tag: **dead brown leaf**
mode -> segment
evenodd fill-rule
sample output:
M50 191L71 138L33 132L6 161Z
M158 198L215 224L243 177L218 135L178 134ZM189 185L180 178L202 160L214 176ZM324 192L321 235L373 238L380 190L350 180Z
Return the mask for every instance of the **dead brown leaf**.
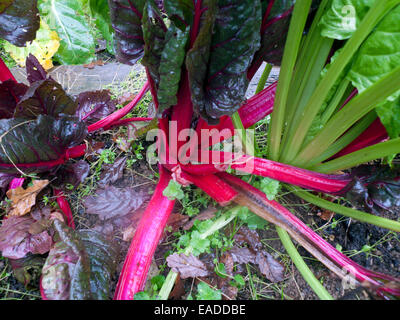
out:
M335 214L334 212L326 210L325 210L321 212L318 212L317 215L322 219L326 221L331 221L331 220Z
M172 227L172 233L178 231L179 229L180 228L186 224L189 219L190 218L186 215L184 215L177 213L172 213L168 219L167 224L168 226Z
M209 273L205 264L192 254L188 256L184 254L179 254L175 253L167 257L167 263L170 268L175 272L179 272L182 279L199 277L207 276Z
M12 202L10 210L7 217L16 216L23 216L30 212L32 207L35 205L37 195L49 184L49 180L34 180L33 185L25 189L23 187L19 187L14 189L7 190L7 196Z
M90 69L94 69L95 66L103 66L104 64L103 60L97 60L95 61L94 61L88 64L83 65L84 68Z

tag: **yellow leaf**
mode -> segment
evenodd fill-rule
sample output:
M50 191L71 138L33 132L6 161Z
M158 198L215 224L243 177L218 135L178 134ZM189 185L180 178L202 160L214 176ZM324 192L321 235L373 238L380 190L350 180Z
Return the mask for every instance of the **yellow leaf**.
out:
M25 189L23 187L19 187L14 189L7 190L7 197L12 201L12 205L10 210L7 217L16 216L22 216L30 212L31 208L35 205L37 196L40 192L45 187L49 184L49 180L34 180L33 185Z
M45 22L41 20L40 27L36 35L36 39L31 42L26 44L26 47L17 47L8 42L5 43L4 48L16 62L20 67L25 67L26 58L30 54L34 55L38 60L46 71L53 67L52 58L57 51L60 45L60 40L56 32L51 30Z

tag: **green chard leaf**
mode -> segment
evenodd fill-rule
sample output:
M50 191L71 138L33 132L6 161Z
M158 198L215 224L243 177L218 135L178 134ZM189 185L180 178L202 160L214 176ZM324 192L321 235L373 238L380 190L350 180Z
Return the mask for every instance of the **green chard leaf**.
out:
M377 82L400 65L400 4L384 17L380 23L363 44L360 49L357 55L349 73L348 78L357 89L362 92ZM400 136L400 89L397 93L389 97L376 108L377 113L391 138L396 138Z
M163 111L177 103L177 94L181 77L181 71L185 56L187 41L189 37L189 32L190 28L188 27L183 31L177 27L172 23L165 36L165 46L162 52L159 70L160 81L158 87L157 96L159 104L158 113L160 117Z
M206 120L212 123L217 123L222 115L231 115L239 109L245 98L245 93L248 86L247 71L253 59L255 52L260 48L260 33L253 30L260 30L262 18L261 15L261 4L259 0L237 0L233 1L221 0L218 3L218 11L214 25L214 32L212 36L208 69L208 73L204 84L205 92L205 98L203 111L203 115L206 114Z
M148 0L145 5L143 11L142 25L144 44L144 55L141 63L146 66L157 88L160 81L160 76L159 71L161 58L165 44L165 39L166 27L164 23L160 12L153 0Z
M146 0L109 0L109 4L111 17L111 21L115 34L116 58L122 63L133 65L135 63L141 58L143 57L144 49L144 43L142 27L142 22L143 10Z
M59 239L49 253L42 271L42 285L44 293L47 299L52 300L105 300L110 298L110 285L111 278L116 268L116 258L118 254L117 248L100 233L90 230L86 230L74 231L58 220L54 220L54 226Z
M178 27L183 31L188 27L192 25L193 21L193 13L194 8L192 0L164 0L164 8L170 20Z
M0 0L0 38L8 41L14 45L20 47L24 47L26 42L34 40L36 37L36 32L40 26L40 20L37 5L37 0Z
M114 37L114 33L111 25L110 10L108 0L89 0L89 3L91 14L94 18L95 23L97 27L100 31L103 37L107 42L107 49L111 54L115 54L113 46Z
M204 85L207 75L208 63L210 55L210 49L214 25L217 9L217 0L206 0L202 2L203 6L202 10L204 11L200 20L200 27L198 35L192 47L188 52L186 56L186 67L188 74L193 106L196 113L199 113L204 111L205 90ZM205 118L206 114L204 114Z
M55 57L63 64L83 64L88 63L94 59L95 42L89 31L89 26L84 17L84 14L78 1L70 0L43 0L39 7L42 17L52 30L55 30L61 39L60 43L60 47Z
M321 34L326 37L339 40L349 39L353 34L368 11L375 1L376 0L333 0L331 5L322 18L320 23L322 27Z

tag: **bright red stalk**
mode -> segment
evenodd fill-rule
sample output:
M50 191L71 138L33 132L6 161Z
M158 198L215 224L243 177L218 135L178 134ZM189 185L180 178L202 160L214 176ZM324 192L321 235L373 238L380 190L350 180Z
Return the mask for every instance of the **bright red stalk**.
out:
M66 217L67 221L67 225L73 229L75 229L75 225L73 217L72 211L67 200L66 199L62 191L58 189L54 189L54 195L56 196L57 200L57 205L58 203L60 209L62 212Z
M10 182L9 187L10 191L11 189L15 189L19 187L23 187L22 186L25 180L25 178L15 178Z
M117 121L128 114L140 101L147 92L148 91L150 86L148 81L147 81L139 92L131 102L124 107L115 112L101 120L100 120L93 124L89 126L88 127L88 132L92 132L108 126Z
M119 126L128 125L133 122L147 122L153 120L153 118L147 117L135 117L133 118L127 118L115 121L109 125L104 127L104 130L107 130L111 128Z
M221 173L217 175L238 189L241 195L236 198L237 203L247 207L255 213L286 230L289 234L319 260L340 277L345 277L350 273L360 284L371 287L377 291L377 293L384 297L388 294L395 296L400 297L400 280L391 276L369 270L357 264L327 242L287 209L275 201L268 200L265 194L242 180L236 177L226 173ZM393 288L388 285L388 281L394 283L395 287Z
M195 165L190 164L182 166L182 170L194 175L209 175L221 171L221 164L229 165L233 169L250 174L271 178L279 181L322 192L333 194L339 194L345 191L351 181L350 177L346 175L331 175L323 174L295 167L285 164L251 156L227 152L215 151L209 151L209 162L205 164Z
M14 77L9 69L0 57L0 81L2 82L12 79L10 80L16 81Z
M141 219L131 244L118 282L114 299L117 300L132 300L137 292L143 290L146 280L148 271L155 251L170 214L173 209L175 201L169 199L163 195L163 191L167 186L172 177L164 168L160 167L160 179L153 195Z
M388 139L388 135L386 129L382 124L379 118L378 118L357 138L350 144L338 153L331 158L333 159L338 158L345 155L362 149L384 141Z

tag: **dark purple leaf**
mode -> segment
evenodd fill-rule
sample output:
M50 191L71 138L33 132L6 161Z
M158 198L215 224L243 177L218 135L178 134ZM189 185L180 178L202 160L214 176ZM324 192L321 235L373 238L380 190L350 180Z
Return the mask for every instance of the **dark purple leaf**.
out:
M16 107L18 103L25 94L28 89L28 87L24 84L17 83L12 80L8 80L0 84L0 119L8 119L13 117Z
M255 52L260 48L260 33L254 30L260 30L262 20L261 5L260 1L246 0L220 0L218 3L218 9L214 24L214 31L212 35L207 75L202 86L204 91L204 102L199 105L195 104L195 110L201 113L206 120L211 123L218 123L220 117L224 115L231 115L240 108L245 98L245 94L248 84L247 75L247 71L253 59ZM193 77L193 74L200 71L194 69L188 77ZM203 59L202 55L197 58Z
M182 279L199 277L207 276L209 273L205 264L193 255L191 254L188 256L184 254L179 254L175 253L168 256L166 260L169 267L175 272L179 272Z
M272 282L278 282L284 280L284 267L272 257L269 253L265 252L258 252L256 255L255 260L255 264L257 264L261 273L269 280Z
M119 159L118 159L112 164L107 164L103 165L103 170L100 176L100 181L99 179L98 183L100 187L104 187L115 182L123 176L123 170L124 170L127 159L127 157L123 157Z
M397 215L399 214L400 210L400 167L396 166L392 168L387 166L367 165L354 168L352 174L354 178L351 187L345 196L356 205L376 213L381 209L387 210Z
M115 32L116 56L119 61L123 63L132 65L143 56L144 50L144 43L141 22L145 0L109 0L111 19L112 26Z
M255 253L248 248L244 247L234 247L229 251L232 256L234 262L236 262L240 264L243 263L254 263L255 261Z
M37 58L31 54L30 53L26 60L26 64L27 80L28 80L30 84L32 84L37 81L46 80L47 78L47 73L41 65Z
M79 95L77 99L78 105L76 112L76 116L87 124L91 124L107 116L115 111L116 104L111 98L109 90L101 90L99 91L84 92Z
M80 160L73 163L69 163L63 166L56 172L57 179L56 183L60 186L60 185L65 187L68 184L72 185L75 187L84 182L90 171L90 167L88 163L84 160Z
M84 205L86 209L86 213L99 215L102 220L113 218L126 215L131 212L137 210L144 202L149 197L143 193L135 191L133 188L126 188L122 189L110 186L103 189L99 189L94 196L88 196L84 198Z
M54 226L60 239L51 250L42 271L42 288L47 299L54 300L104 300L110 298L110 286L112 277L116 267L116 259L118 251L116 246L100 234L94 231L88 230L81 230L76 232L58 220L54 220Z
M3 0L0 6L0 38L4 39L19 47L23 47L27 41L33 41L36 37L36 32L39 28L40 24L40 20L37 5L37 0L16 0L12 1L6 0L5 5L3 5Z
M66 94L61 85L52 79L46 79L48 80L43 80L33 83L21 99L16 108L14 117L18 117L30 119L34 119L39 115L48 115L56 117L61 114L74 115L78 104L70 97Z
M14 119L8 119L0 120L0 135L2 135L2 148L0 148L0 170L3 172L17 172L15 165L25 172L34 172L45 171L49 169L48 165L42 162L58 160L64 155L66 150L71 147L80 144L86 136L87 132L87 126L82 122L78 122L76 118L66 116L56 120L51 116L40 115L36 120Z
M186 30L186 27L191 26L193 23L194 1L190 0L182 0L178 1L174 0L164 0L164 6L165 11L169 18L176 26L182 30Z
M30 229L35 220L28 216L24 216L22 217L13 217L3 220L3 224L0 228L0 249L4 257L15 259L19 259L25 257L28 253L39 254L47 253L50 249L53 242L47 230L37 234L31 234Z

